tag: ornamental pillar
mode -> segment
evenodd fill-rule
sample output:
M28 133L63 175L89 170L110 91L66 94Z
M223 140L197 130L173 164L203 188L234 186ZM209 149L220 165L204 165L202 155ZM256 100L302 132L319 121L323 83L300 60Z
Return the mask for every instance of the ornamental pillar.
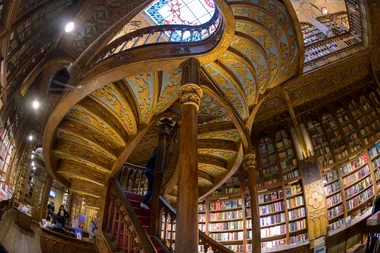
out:
M246 168L248 172L249 193L250 197L251 215L252 238L252 252L259 253L261 252L261 248L260 225L260 218L257 198L258 194L255 174L256 160L256 156L253 152L248 154L244 155L244 161Z
M191 59L184 65L183 78L183 84L180 89L179 93L182 113L182 118L180 134L179 173L177 202L178 206L176 229L176 252L198 252L198 243L199 239L198 226L198 170L197 153L198 111L202 95L202 91L199 85L199 78L200 68L199 61L195 59Z

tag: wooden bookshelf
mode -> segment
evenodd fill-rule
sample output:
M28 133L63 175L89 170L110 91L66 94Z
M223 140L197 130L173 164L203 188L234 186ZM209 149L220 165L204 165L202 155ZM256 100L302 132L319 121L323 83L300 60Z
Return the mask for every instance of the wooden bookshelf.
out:
M306 126L309 134L314 150L314 156L317 157L318 165L321 167L326 167L331 166L334 164L333 153L332 153L330 144L326 136L326 134L322 126L321 122L314 118L311 118L307 121Z
M300 22L302 35L303 35L304 43L305 46L312 44L318 41L322 40L326 38L325 34L322 32L316 27L309 23L304 22Z
M350 27L349 25L349 21L347 12L343 11L342 12L338 12L327 15L317 17L316 19L323 24L333 31L335 35L343 34L348 32Z

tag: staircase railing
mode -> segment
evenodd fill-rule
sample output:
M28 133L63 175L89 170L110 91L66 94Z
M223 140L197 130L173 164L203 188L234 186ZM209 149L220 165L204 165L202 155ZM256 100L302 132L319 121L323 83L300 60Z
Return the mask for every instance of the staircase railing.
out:
M173 252L175 252L175 238L176 232L175 234L176 224L176 211L161 195L159 199L160 207L160 230L158 236L163 243ZM208 236L206 234L199 230L199 244L200 248L199 252L203 251L205 253L209 252L211 250L215 253L233 253L233 252Z
M144 173L145 169L145 167L132 164L128 163L124 163L124 164L120 171L118 181L122 189L124 189L127 191L132 192L138 194L145 194L147 191L147 187L148 183Z
M118 249L122 248L122 252L135 252L156 253L155 247L144 229L131 204L128 200L119 184L115 179L111 179L108 191L107 205L108 209L105 210L105 218L103 221L103 233L104 233L114 249L114 253Z
M213 17L207 22L198 26L184 25L163 25L151 26L140 29L127 34L113 41L103 48L93 59L90 63L90 67L114 55L127 50L138 47L153 44L173 42L176 43L180 43L197 42L202 41L212 36L216 31L222 27L223 20L220 15L220 11L216 5Z

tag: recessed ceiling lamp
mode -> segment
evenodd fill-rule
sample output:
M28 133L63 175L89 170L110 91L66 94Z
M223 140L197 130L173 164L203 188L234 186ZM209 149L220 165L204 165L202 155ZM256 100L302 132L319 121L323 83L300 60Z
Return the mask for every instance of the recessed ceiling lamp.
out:
M326 7L322 7L321 10L323 15L327 15L329 12L327 8Z
M74 22L71 22L67 23L65 28L65 32L68 33L74 30L75 26Z
M34 102L33 100L32 106L34 109L38 109L40 105L40 104L36 99Z

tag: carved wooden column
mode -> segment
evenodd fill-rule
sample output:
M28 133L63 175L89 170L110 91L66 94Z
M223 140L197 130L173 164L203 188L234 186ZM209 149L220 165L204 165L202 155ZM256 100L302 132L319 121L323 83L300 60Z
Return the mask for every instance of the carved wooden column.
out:
M172 121L167 118L161 120L159 137L158 146L158 150L155 169L154 174L153 192L152 196L150 209L151 209L150 213L149 234L160 236L160 225L161 219L159 207L159 197L162 190L162 183L164 170L166 166L167 162L167 138L170 133Z
M308 154L304 138L303 137L301 129L299 124L296 118L295 111L294 113L294 108L286 88L283 88L283 91L284 95L288 108L289 113L294 126L301 150L304 156L307 156ZM300 160L302 160L302 157L299 157Z
M47 204L49 197L49 193L53 182L53 178L49 175L47 175L42 194L41 204L40 211L40 219L42 219L46 218L47 214L46 210L47 208Z
M320 174L317 162L315 158L306 158L300 165L302 178L305 197L306 206L307 214L307 219L308 235L310 242L310 248L314 247L314 239L327 234L328 218L328 214L326 204L326 199L323 182Z
M184 65L183 78L183 84L180 89L180 98L182 113L182 117L180 137L179 173L177 202L178 206L176 230L177 235L176 242L176 252L198 252L198 184L197 151L198 111L202 95L202 89L198 86L199 82L200 67L199 60L191 59Z
M256 164L256 156L253 152L248 154L244 155L244 162L246 166L248 173L249 191L250 197L251 215L252 233L252 252L259 253L261 252L261 248L260 225L260 218L258 206L257 196L258 196L256 184L255 170Z

